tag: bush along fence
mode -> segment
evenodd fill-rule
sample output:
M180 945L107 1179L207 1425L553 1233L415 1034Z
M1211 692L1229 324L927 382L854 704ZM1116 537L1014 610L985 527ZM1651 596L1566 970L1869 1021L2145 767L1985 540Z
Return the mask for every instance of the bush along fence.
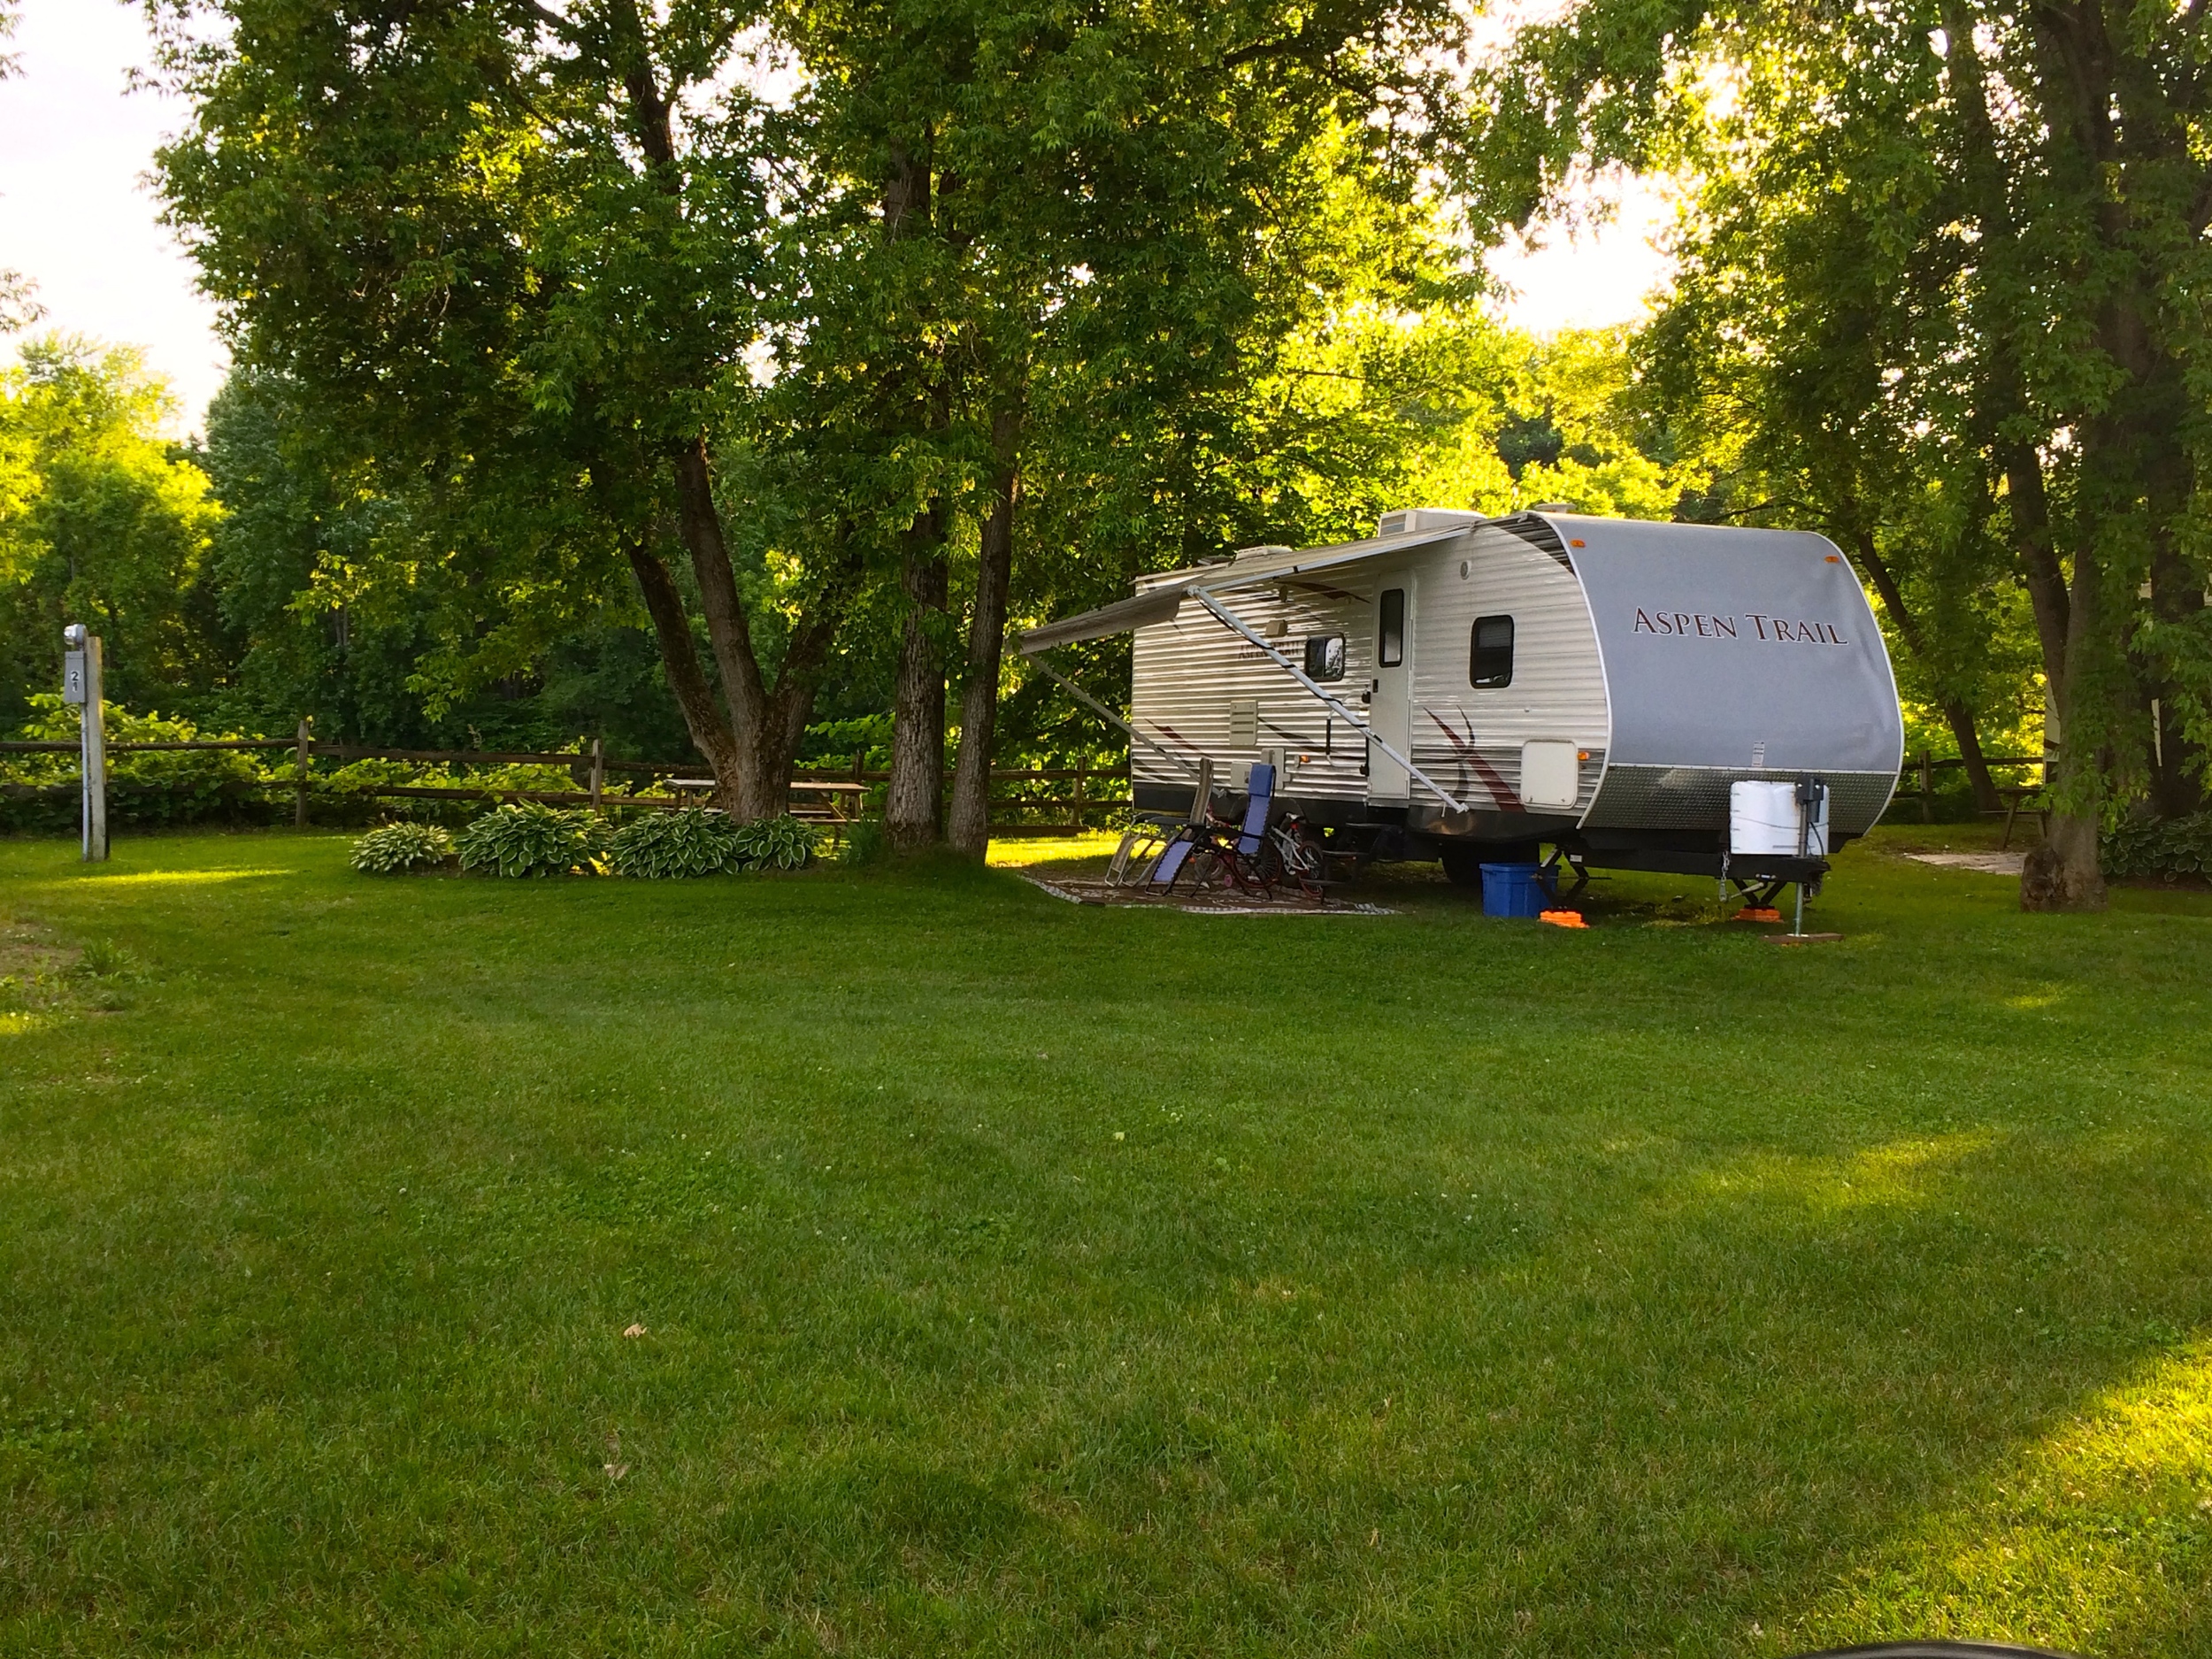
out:
M119 826L160 827L212 822L358 826L388 816L457 826L491 806L524 803L588 809L595 815L622 818L710 803L713 778L703 761L649 761L610 756L598 740L552 752L413 749L318 741L303 721L292 738L201 735L186 721L133 716L109 704L110 811ZM999 833L1064 833L1102 826L1126 814L1129 800L1126 767L994 770L993 829ZM34 722L22 740L0 742L0 832L73 833L78 808L78 743L56 727L77 717L69 710ZM792 816L820 826L835 839L879 803L888 772L867 768L858 755L849 768L799 768L790 791Z

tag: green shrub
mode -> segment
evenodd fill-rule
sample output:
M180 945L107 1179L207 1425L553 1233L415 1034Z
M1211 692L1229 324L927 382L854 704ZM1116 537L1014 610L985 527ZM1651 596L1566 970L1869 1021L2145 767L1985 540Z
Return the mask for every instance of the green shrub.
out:
M498 807L471 822L454 840L463 870L506 877L537 877L572 873L596 873L609 840L603 822L586 810L563 810L536 803L526 803Z
M2187 817L2165 820L2134 815L2124 818L2101 839L2100 861L2105 874L2113 877L2212 874L2212 812L2202 812Z
M843 840L841 862L849 866L868 866L882 863L888 854L889 843L883 822L879 818L864 818L849 826Z
M453 839L445 830L434 825L396 821L373 830L355 842L350 862L356 870L380 876L446 868L456 852Z
M238 734L202 732L189 720L135 714L111 702L104 710L108 744L108 809L110 823L117 828L169 827L207 822L256 823L270 821L288 801L265 785L274 774L255 750L176 750L117 754L113 746L135 742L172 742ZM79 818L79 759L73 754L0 755L0 830L68 834ZM33 717L16 735L23 741L76 743L80 731L80 710L52 692L30 696Z
M798 869L813 860L818 844L818 833L805 823L787 815L738 826L734 833L739 869Z
M614 872L620 876L649 879L700 877L740 868L739 832L722 811L694 807L669 812L654 812L639 817L615 833L608 845L609 862Z

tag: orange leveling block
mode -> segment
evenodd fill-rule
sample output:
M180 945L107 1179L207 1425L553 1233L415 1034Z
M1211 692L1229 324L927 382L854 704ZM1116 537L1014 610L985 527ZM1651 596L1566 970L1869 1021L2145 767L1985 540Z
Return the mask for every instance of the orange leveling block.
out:
M1548 910L1540 912L1539 922L1562 927L1581 929L1588 926L1581 912L1571 910Z

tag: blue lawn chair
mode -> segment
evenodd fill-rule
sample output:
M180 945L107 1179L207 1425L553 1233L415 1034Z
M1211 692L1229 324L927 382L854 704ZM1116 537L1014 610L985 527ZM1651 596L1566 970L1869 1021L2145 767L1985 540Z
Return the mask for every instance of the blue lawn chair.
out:
M1270 886L1260 872L1260 855L1272 811L1276 769L1269 763L1252 764L1247 787L1247 803L1241 823L1233 837L1224 833L1224 827L1212 824L1187 826L1164 850L1150 872L1148 886L1162 894L1172 889L1194 851L1203 850L1213 856L1234 885L1243 891L1265 891Z

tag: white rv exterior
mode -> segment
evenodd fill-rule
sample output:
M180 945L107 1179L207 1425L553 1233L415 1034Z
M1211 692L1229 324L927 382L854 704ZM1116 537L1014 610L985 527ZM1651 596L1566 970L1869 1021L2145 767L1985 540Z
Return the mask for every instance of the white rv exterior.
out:
M1073 640L1133 629L1132 770L1138 805L1173 810L1188 804L1200 757L1233 786L1254 760L1277 762L1280 799L1311 821L1380 837L1382 856L1452 850L1453 844L1554 842L1595 864L1694 871L1717 869L1725 845L1732 782L1817 775L1830 787L1830 828L1838 843L1869 828L1888 803L1902 758L1902 729L1893 679L1878 626L1856 576L1831 542L1809 534L1528 513L1500 520L1424 510L1386 516L1378 537L1328 549L1251 549L1227 561L1144 579L1131 600L1032 632L1021 648L1033 653Z

